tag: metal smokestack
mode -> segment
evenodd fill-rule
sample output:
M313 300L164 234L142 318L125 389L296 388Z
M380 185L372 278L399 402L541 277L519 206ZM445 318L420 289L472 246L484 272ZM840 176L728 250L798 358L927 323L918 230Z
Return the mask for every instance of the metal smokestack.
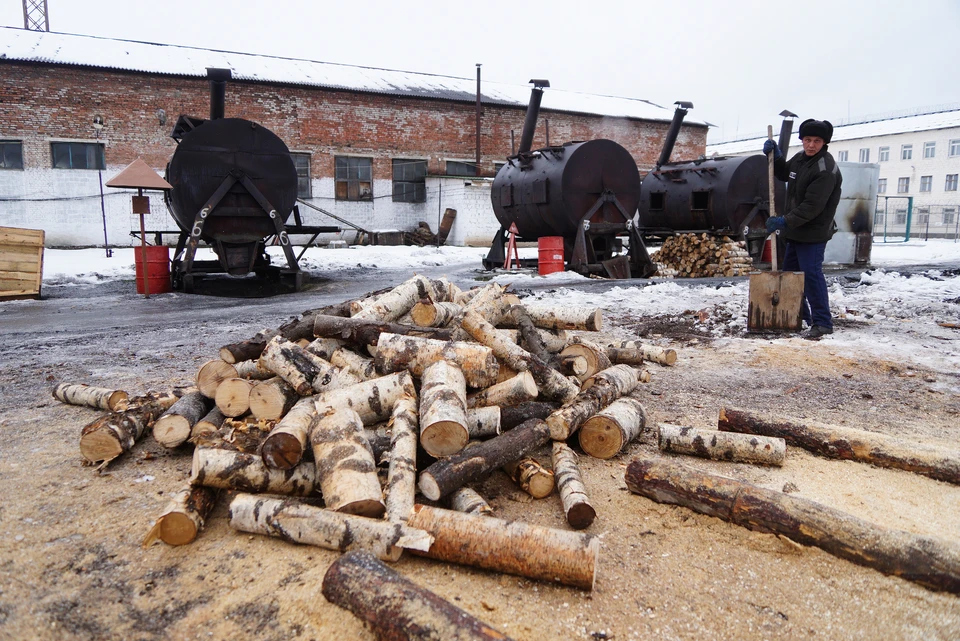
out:
M521 155L529 152L531 148L539 113L540 105L543 93L542 88L549 87L550 85L549 81L544 79L532 79L528 82L534 84L531 94L522 132L517 155Z
M659 158L657 162L657 169L668 163L682 124L683 120L689 109L694 108L691 102L678 101L673 104L677 105L673 118L665 138L663 147Z
M207 74L210 84L210 120L220 119L224 118L225 108L225 91L226 81L232 79L232 73L230 69L212 68L206 68Z
M798 116L787 109L778 114L784 118L781 124L778 145L785 159L787 158L793 129L793 119Z

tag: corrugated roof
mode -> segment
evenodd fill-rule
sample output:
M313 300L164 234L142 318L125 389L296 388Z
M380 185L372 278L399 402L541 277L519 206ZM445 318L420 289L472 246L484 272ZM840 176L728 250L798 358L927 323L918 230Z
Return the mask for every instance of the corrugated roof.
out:
M0 27L0 59L39 63L82 66L169 75L205 77L207 67L230 68L234 79L320 87L407 96L471 102L476 101L476 79L427 74L279 57L77 35ZM670 122L674 111L645 100L588 94L548 88L542 104L544 110L558 111ZM525 106L529 100L529 86L483 81L481 99L483 103ZM707 126L704 122L686 118L685 124Z
M855 140L879 136L909 133L949 128L960 127L960 110L949 110L940 112L906 116L840 126L835 127L832 139L832 143L848 140ZM762 147L765 137L758 137L750 139L716 144L708 144L706 150L707 155L735 155L759 151ZM796 144L796 137L791 141L791 145ZM797 122L794 126L796 135Z

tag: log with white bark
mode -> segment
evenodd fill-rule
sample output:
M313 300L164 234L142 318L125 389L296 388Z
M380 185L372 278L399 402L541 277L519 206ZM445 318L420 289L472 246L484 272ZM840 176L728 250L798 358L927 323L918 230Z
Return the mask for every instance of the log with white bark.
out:
M267 380L276 376L273 372L263 367L258 359L238 362L232 366L236 368L236 377L258 381Z
M215 404L225 416L234 418L246 414L250 408L250 396L254 386L254 382L248 379L236 377L223 380L217 388L214 398Z
M329 409L315 417L310 427L310 440L318 475L318 479L325 504L331 510L375 518L381 518L385 511L382 492L372 451L365 437L361 418L354 409Z
M584 382L584 391L577 395L573 401L565 405L547 418L547 422L550 426L551 436L554 440L564 441L579 429L585 421L618 398L631 392L637 386L637 371L626 365L616 365L605 370Z
M421 275L415 275L374 300L358 306L358 310L350 315L354 318L386 322L390 322L398 319L408 312L421 298L426 297L434 292L434 288L427 278Z
M495 437L502 433L501 422L501 408L498 406L489 406L485 407L466 409L466 427L470 439L487 439Z
M623 341L611 345L606 352L615 363L635 364L636 356L634 350L640 354L644 360L668 366L675 365L677 358L676 350L642 343L638 341Z
M493 406L514 406L534 399L539 395L535 380L529 371L524 371L510 379L469 395L467 399L467 408Z
M493 514L493 510L484 498L477 492L473 489L468 487L462 487L450 494L448 498L448 502L451 509L455 511L484 516Z
M445 327L451 324L462 312L462 307L452 302L420 301L411 310L411 318L416 325L426 327Z
M679 505L753 530L778 534L803 545L816 546L840 558L918 583L932 589L960 593L960 546L953 542L882 527L852 515L801 497L698 471L688 466L662 459L638 459L629 463L624 480L631 491L659 502Z
M600 539L583 533L538 526L518 521L510 522L488 516L480 516L425 506L416 505L407 525L426 531L434 537L434 542L428 551L415 554L432 558L542 580L555 582L588 590L594 587Z
M311 462L300 462L296 467L286 470L267 467L259 455L213 447L197 447L194 451L191 476L191 484L245 492L278 494L294 496L310 496L318 489L316 466Z
M905 470L955 484L960 484L960 450L847 427L787 419L778 416L725 407L720 410L719 430L783 438L787 443L826 457L859 461L877 466Z
M85 460L91 463L102 462L101 468L120 455L130 450L143 435L152 423L178 400L177 396L171 393L150 395L136 399L131 408L120 412L111 412L100 417L85 426L81 431L79 443L81 454Z
M229 513L230 525L234 530L276 537L293 543L311 545L336 551L365 550L384 560L397 561L405 548L427 549L433 540L428 533L401 524L344 513L305 504L293 499L281 499L239 493L230 504Z
M511 368L517 371L530 371L540 390L545 396L564 402L572 400L580 389L557 371L551 368L545 363L517 345L509 343L499 336L496 329L482 317L473 312L467 311L460 326L467 331L479 342L490 347L497 358L503 361Z
M539 419L532 419L523 424L490 440L479 442L453 456L435 462L420 474L419 485L421 491L429 500L437 500L465 485L482 479L494 470L524 456L548 442L550 435L549 428L545 422Z
M467 313L473 313L487 320L490 324L495 326L508 314L511 307L511 302L505 295L505 289L497 283L489 283L474 297L464 306L461 312L453 322L455 326L452 336L454 340L466 341L471 339L471 335L462 325L462 320Z
M409 396L402 396L394 405L390 422L390 428L392 436L386 487L386 516L389 521L406 522L415 502L416 486L416 465L418 421L416 398Z
M420 444L427 453L437 458L454 454L462 449L470 439L466 423L466 382L462 371L457 365L441 360L426 367L422 375L419 418L420 434Z
M536 499L544 498L552 494L555 484L555 475L553 471L544 467L535 459L531 457L525 457L503 466L504 472L525 492Z
M56 386L52 392L54 398L68 404L83 406L110 411L121 411L127 408L128 395L126 391L96 387L83 384L77 384L61 383Z
M577 454L563 442L554 441L552 453L553 464L556 481L567 521L575 529L584 529L590 526L596 517L596 512L589 501L579 468Z
M209 410L207 414L198 421L191 429L190 437L191 443L195 439L205 437L209 437L219 431L226 418L218 408L215 406Z
M598 308L576 307L524 302L523 306L537 327L554 330L562 330L600 331L602 327L602 311ZM501 324L508 326L513 322L508 318L504 318Z
M360 381L370 380L378 377L379 373L376 370L373 359L365 357L351 350L344 348L333 351L328 360L331 364L354 375Z
M660 450L718 460L776 466L782 466L786 452L785 439L711 430L704 430L661 423L658 427L658 442Z
M251 414L258 419L277 420L282 418L302 398L291 385L278 376L261 382L250 391L249 398L249 409Z
M646 424L646 411L638 399L627 396L616 400L586 420L579 431L579 440L581 447L588 455L603 459L608 459L620 453L624 447L638 437Z
M499 365L497 377L493 384L500 384L515 377L521 373L513 369L501 361Z
M312 398L319 412L326 407L354 409L359 415L365 426L389 420L395 402L403 395L410 395L416 397L416 390L410 372L402 371L319 394Z
M560 353L560 357L569 356L581 356L586 362L586 371L581 374L575 374L580 381L584 381L599 372L610 367L612 364L603 347L591 341L588 341L578 336L572 338L568 344Z
M587 358L577 355L561 355L559 358L559 371L566 376L575 376L579 381L582 377L586 378L588 367Z
M329 602L349 611L371 628L376 638L383 641L446 640L453 641L509 641L508 637L456 606L399 574L367 552L349 552L332 563L323 578L322 593Z
M467 385L476 388L485 388L495 383L499 367L493 351L488 347L474 343L455 341L442 341L424 338L386 333L382 333L377 344L377 354L375 360L377 370L382 373L396 372L406 369L416 376L422 376L426 368L439 361L446 361L456 364L463 372Z
M373 346L377 344L381 333L387 333L416 336L446 341L450 340L452 332L448 329L411 326L394 323L385 323L360 319L319 315L314 318L314 332L316 336L340 339L361 346Z
M168 504L143 541L142 547L147 547L159 540L169 545L182 545L193 542L216 503L217 490L202 486L187 485L179 491Z
M317 414L317 409L314 398L304 397L299 400L283 417L264 440L261 447L261 455L264 462L268 467L281 470L288 470L298 465L302 459L304 452L309 441L310 427L314 418Z
M329 371L323 372L316 362L317 358L290 341L286 341L279 337L275 337L267 343L260 357L260 362L262 366L272 371L289 384L300 396L307 396L314 392L314 380L322 376L332 377Z
M204 363L199 369L196 378L196 384L199 391L208 398L215 399L216 390L223 381L238 376L237 368L232 364L226 362L219 358Z
M155 440L165 447L174 448L186 442L190 437L193 426L207 414L211 406L209 400L198 391L184 395L156 420L153 426L153 433Z

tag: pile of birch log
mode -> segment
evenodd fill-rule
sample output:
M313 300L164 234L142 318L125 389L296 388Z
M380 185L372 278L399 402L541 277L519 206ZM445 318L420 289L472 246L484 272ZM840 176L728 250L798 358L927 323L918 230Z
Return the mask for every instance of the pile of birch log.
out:
M753 262L743 241L735 241L727 236L718 237L705 233L699 234L683 234L667 237L654 257L658 266L658 275L665 277L676 277L687 278L747 275L754 270Z

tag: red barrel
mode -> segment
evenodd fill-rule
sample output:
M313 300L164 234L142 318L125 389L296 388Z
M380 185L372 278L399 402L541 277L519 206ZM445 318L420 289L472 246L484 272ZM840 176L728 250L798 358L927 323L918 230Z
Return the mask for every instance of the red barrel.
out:
M538 274L544 275L564 270L564 247L563 238L558 236L538 237Z
M142 294L146 293L153 294L171 292L169 249L165 246L134 247L135 261L135 269L137 289L137 293ZM144 283L144 272L146 274L149 291L145 292Z

